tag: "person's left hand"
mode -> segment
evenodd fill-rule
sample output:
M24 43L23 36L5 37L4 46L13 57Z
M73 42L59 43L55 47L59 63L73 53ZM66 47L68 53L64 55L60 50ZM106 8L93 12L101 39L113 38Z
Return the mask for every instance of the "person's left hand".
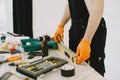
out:
M64 25L58 25L57 29L54 35L53 40L54 40L58 43L64 39Z
M75 56L76 60L76 64L79 64L83 62L88 59L89 59L91 50L90 46L90 42L87 40L82 39L77 48L77 50Z

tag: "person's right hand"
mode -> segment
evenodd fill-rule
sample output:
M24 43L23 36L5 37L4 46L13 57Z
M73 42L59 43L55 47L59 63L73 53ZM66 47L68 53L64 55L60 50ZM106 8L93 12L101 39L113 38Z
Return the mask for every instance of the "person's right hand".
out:
M75 56L76 60L76 63L79 64L85 61L90 58L91 47L90 46L91 42L88 40L82 39L80 43L78 45Z
M64 39L64 33L63 35L64 31L64 25L58 25L57 29L53 37L54 40L59 43L61 41Z

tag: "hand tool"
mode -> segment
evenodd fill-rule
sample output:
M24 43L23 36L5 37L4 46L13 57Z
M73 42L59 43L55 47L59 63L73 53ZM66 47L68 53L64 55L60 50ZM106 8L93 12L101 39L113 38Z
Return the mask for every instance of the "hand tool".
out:
M50 35L49 37L46 33L46 35L40 36L37 38L37 40L45 42L47 42L51 40Z
M10 49L10 53L13 53L15 50L15 44L12 44L11 48Z
M5 60L0 62L0 64L7 62L14 62L12 61L20 60L22 57L19 55L14 56L10 57Z
M29 39L23 39L21 40L22 46L25 52L29 52L37 50L41 50L42 48L41 44L42 46L42 41L36 40L38 39L31 38ZM57 50L57 45L55 41L51 40L47 42L47 45L49 49L52 49ZM26 44L27 44L27 45L26 46Z
M0 51L0 54L9 53L8 51Z
M9 42L10 41L5 41L2 46L1 48L2 50L6 50L8 46Z
M16 70L21 73L26 75L32 78L37 79L38 76L42 74L44 74L48 72L53 70L54 69L59 67L67 63L67 61L63 59L55 57L49 56L50 57L46 57L46 58L31 62L28 64L23 65L25 64L22 65L18 65L17 69Z
M70 62L77 64L76 63L76 58L74 56L75 53L70 49L66 46L64 44L61 40L58 44L58 50L63 53L64 57L65 55L68 62Z
M76 58L74 56L75 53L70 49L66 46L64 45L63 41L60 41L58 44L58 50L62 52L63 53L65 53L62 55L66 56L67 61L70 62L77 64L76 63ZM60 36L59 34L56 38L59 38ZM59 40L60 39L58 39L58 40Z
M15 37L24 36L23 34L19 34L8 32L6 33L8 34Z
M14 63L10 63L9 66L16 66L29 63L30 62L12 62Z
M28 59L31 59L35 57L36 56L42 56L44 54L42 52L38 52L32 51L33 52L29 52L28 54L28 56L29 54Z
M0 80L14 80L12 79L19 80L30 80L27 78L23 78L14 73L10 72L5 72L0 78Z

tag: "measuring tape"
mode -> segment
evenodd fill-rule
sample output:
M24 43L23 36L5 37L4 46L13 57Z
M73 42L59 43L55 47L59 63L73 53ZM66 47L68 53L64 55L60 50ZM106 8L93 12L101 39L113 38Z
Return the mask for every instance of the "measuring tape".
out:
M65 77L70 77L75 75L75 67L74 66L69 64L64 64L66 65L62 66L60 70L61 70L61 75Z

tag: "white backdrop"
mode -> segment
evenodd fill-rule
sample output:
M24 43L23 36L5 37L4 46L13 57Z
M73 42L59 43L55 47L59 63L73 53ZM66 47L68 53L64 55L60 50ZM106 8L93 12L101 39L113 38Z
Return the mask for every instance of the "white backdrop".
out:
M105 17L108 29L106 45L106 50L105 48L106 55L105 64L106 68L106 72L105 76L107 80L120 80L120 61L120 49L119 44L120 46L119 40L120 42L120 35L119 37L120 31L120 11L119 7L120 0L105 0L105 2L104 17ZM43 35L47 33L48 34L51 36L53 36L54 33L59 22L62 15L63 10L67 0L33 0L33 27L34 37ZM70 24L69 22L66 26L65 31L65 37L64 41L67 46L68 44L68 31Z
M13 21L12 14L12 0L0 0L0 33L6 33L4 32L8 31L12 32L13 30L13 23L12 19Z
M119 10L120 4L119 6L120 0L105 0L105 8L104 15L106 19L108 30L107 40L106 51L106 78L109 80L120 80L120 61L119 63L120 59L120 49L119 44L120 46L119 40L120 42L120 35L119 37L120 31L120 21L119 23L120 19L120 8Z

